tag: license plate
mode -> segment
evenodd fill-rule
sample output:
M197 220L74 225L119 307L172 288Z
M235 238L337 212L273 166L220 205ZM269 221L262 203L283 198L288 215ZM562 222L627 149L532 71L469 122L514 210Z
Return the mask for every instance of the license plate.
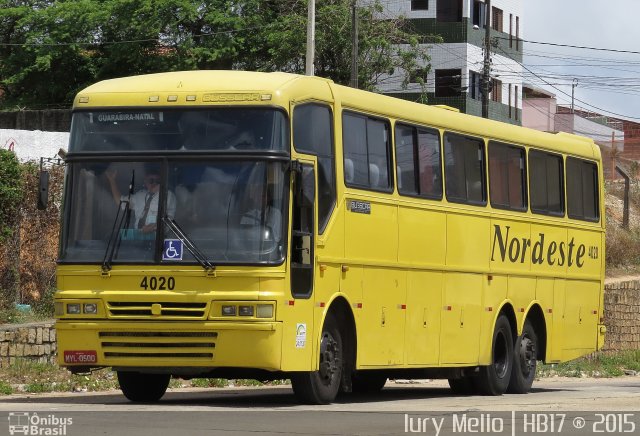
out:
M72 350L70 351L64 351L64 362L68 364L80 364L97 363L97 352L94 350Z

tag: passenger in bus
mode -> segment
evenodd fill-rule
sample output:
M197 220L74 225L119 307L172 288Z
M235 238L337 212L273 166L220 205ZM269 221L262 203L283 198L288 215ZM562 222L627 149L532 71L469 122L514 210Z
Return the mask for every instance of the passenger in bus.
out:
M130 208L134 213L133 219L130 223L130 227L140 230L143 234L154 232L157 227L160 187L161 178L158 169L154 167L147 167L144 179L144 188L134 193L131 197L131 201ZM113 198L116 204L128 199L129 195L122 195L118 187L117 180L118 173L117 169L113 168L106 171L105 173L108 180ZM166 209L166 213L169 218L174 218L176 207L176 200L175 196L172 192L168 191Z

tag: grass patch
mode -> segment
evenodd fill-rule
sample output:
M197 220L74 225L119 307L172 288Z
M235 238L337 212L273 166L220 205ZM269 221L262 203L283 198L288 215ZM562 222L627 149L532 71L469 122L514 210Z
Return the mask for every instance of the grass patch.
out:
M117 380L114 372L108 369L97 370L88 375L73 375L69 371L54 364L37 362L27 359L17 359L14 364L0 370L0 379L14 392L18 391L12 386L21 386L19 390L30 393L55 392L101 391L118 388Z
M9 395L13 393L13 388L9 384L5 382L0 380L0 395Z
M617 377L625 375L625 371L633 371L640 372L640 350L628 351L600 353L559 364L544 365L540 364L537 369L537 378L546 377L560 376L569 377Z

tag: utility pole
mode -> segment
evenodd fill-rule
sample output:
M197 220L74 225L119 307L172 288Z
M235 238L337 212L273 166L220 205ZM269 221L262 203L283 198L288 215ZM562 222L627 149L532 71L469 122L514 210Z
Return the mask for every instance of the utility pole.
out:
M482 118L489 118L489 95L491 87L491 78L490 74L491 70L491 44L490 40L491 32L490 22L491 16L491 0L485 0L485 36L484 59L483 67L482 88Z
M357 0L353 0L352 3L352 62L351 75L350 86L357 89L358 87L358 24L357 11L356 6Z
M309 0L308 7L307 39L306 50L306 56L305 75L312 76L314 75L314 68L315 46L315 0Z
M572 87L572 91L571 108L571 112L573 115L574 111L574 97L575 87L579 86L578 85L578 79L576 78L573 79Z

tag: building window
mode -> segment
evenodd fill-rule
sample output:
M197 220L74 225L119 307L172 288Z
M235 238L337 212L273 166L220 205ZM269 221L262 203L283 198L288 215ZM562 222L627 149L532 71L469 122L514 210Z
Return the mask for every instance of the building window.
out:
M496 79L491 79L491 100L495 102L501 103L502 101L502 83L500 80Z
M599 219L599 214L597 166L590 162L568 157L566 161L567 195L567 211L570 218L597 222Z
M485 28L486 20L486 5L484 1L474 0L473 5L473 25L477 26L480 28Z
M471 99L482 100L481 78L481 74L470 70L469 85L469 91Z
M445 177L446 193L448 201L478 205L486 205L486 196L484 152L484 143L481 139L471 138L456 134L446 133L444 142L445 164Z
M503 32L503 12L500 8L492 7L492 21L491 25L492 29L493 29L499 32Z
M519 97L518 99L519 93L519 87L517 86L515 86L514 98L515 102L514 106L515 114L515 119L517 122L519 118L518 111L518 107Z
M512 118L512 103L511 105L512 99L512 84L509 84L508 87L508 100L509 114L509 118Z
M343 112L344 178L347 186L386 192L391 191L392 187L390 176L390 129L388 121L350 112Z
M412 0L411 3L411 10L428 10L428 0Z
M516 51L519 51L519 17L516 16L516 31L515 35L516 43Z
M509 47L512 48L513 48L513 14L509 14Z
M444 97L459 96L461 93L461 69L441 69L435 71L435 97Z
M395 128L396 161L398 190L402 195L418 196L435 199L442 199L442 182L440 156L440 137L437 130L411 126L398 123Z
M529 151L529 182L531 210L535 213L549 215L564 216L563 175L563 160L561 156L535 150Z
M438 22L462 22L462 0L437 0L437 9L436 18Z
M522 211L526 210L526 194L525 149L507 144L497 143L493 141L489 143L489 181L491 201L492 207Z

